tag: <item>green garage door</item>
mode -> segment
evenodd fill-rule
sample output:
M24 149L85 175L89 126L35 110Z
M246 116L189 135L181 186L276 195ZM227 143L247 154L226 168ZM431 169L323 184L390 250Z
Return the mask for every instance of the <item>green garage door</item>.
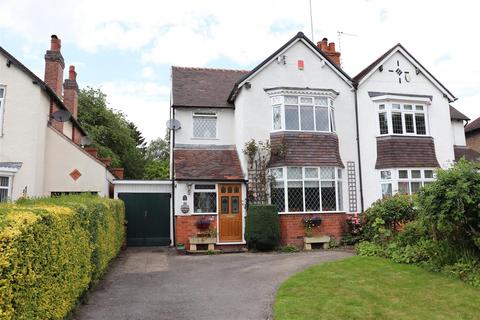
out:
M170 193L121 193L117 195L125 203L127 226L127 244L131 246L145 246L170 245Z

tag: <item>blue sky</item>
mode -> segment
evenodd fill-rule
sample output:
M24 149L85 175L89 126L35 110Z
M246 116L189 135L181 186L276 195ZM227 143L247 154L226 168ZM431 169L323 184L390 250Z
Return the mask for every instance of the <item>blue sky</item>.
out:
M49 45L50 34L57 34L62 40L62 52L67 64L76 65L80 87L90 86L102 89L107 95L111 107L123 111L142 131L148 140L164 135L170 96L170 65L250 69L270 54L300 30L310 36L310 25L307 0L229 1L205 0L150 1L94 0L73 1L69 0L0 0L0 44L42 78L44 65L43 56ZM312 0L314 27L314 42L326 37L338 44L338 31L350 33L341 37L342 64L347 73L354 75L389 48L400 42L449 89L460 99L453 105L472 118L480 117L480 61L477 57L478 47L475 33L480 27L475 1L432 1L348 0L330 1Z

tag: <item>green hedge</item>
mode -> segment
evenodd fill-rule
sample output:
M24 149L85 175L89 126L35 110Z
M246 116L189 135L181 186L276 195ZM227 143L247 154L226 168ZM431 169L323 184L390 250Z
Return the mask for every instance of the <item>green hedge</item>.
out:
M124 202L92 196L69 196L58 198L48 198L20 201L15 204L0 204L0 319L63 319L73 310L82 296L105 272L111 260L116 257L124 241Z
M265 251L272 250L279 245L280 238L280 232L278 212L275 205L249 205L246 223L245 237L249 248Z

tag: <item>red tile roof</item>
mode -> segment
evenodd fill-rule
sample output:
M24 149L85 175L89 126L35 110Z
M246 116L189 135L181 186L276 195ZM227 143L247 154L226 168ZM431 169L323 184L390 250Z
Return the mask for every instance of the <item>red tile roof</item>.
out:
M386 136L377 138L377 157L375 169L422 167L440 167L436 157L434 142L431 137L408 137Z
M464 146L454 146L455 160L457 161L461 159L463 156L466 160L473 161L480 161L480 153L468 147Z
M480 129L480 117L476 119L468 124L465 128L465 132L468 133L475 131L479 129Z
M469 121L470 119L465 115L459 111L455 108L451 106L449 106L450 108L450 118L453 120L462 120Z

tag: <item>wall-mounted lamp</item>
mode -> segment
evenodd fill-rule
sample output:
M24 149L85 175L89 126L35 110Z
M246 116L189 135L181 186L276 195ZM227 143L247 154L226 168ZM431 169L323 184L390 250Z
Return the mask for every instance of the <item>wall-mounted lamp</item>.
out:
M381 73L383 70L383 65L380 65L378 69Z
M8 67L10 67L12 63L12 61L11 60L7 60L6 65Z
M246 89L250 89L251 87L251 83L250 82L246 82L244 86L245 86Z

